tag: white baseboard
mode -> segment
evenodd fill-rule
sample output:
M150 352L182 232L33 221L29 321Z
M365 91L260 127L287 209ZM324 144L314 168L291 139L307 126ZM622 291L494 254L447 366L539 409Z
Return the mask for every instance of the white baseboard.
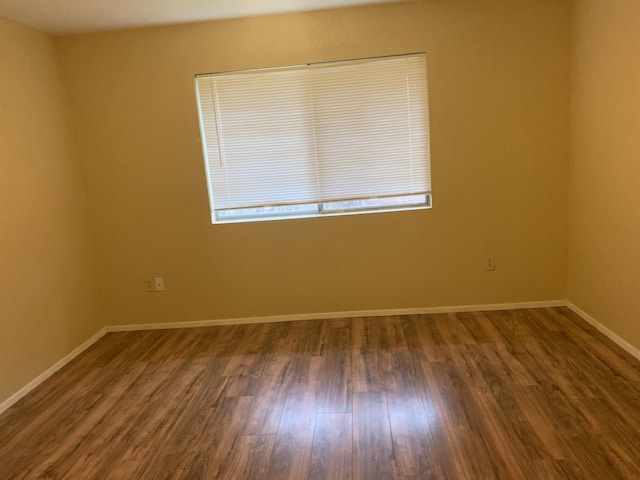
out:
M103 328L83 343L61 359L52 366L43 372L18 391L5 400L0 405L0 414L8 409L14 404L42 383L57 371L62 368L79 355L96 342L107 333L107 328Z
M640 350L626 341L583 310L568 300L565 305L571 310L606 336L618 345L636 358L640 360Z
M266 323L305 320L314 320L336 318L367 317L402 315L448 313L482 311L488 311L566 306L566 300L494 304L414 308L404 309L372 310L339 312L330 312L306 314L294 314L224 319L219 319L183 322L118 325L107 326L107 331L114 332L166 329L187 328L215 326Z
M186 328L229 325L267 323L302 320L313 320L333 318L368 317L422 314L453 313L461 312L488 311L567 306L631 353L640 359L640 352L594 320L575 306L563 300L492 304L399 309L332 312L305 314L294 314L224 319L219 319L185 322L120 325L115 325L104 327L86 341L0 404L0 413L5 411L52 375L71 361L109 332Z

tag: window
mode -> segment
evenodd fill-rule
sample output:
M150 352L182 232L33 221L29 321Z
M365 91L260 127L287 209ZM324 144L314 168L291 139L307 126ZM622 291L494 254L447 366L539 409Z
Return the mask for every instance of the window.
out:
M218 223L427 208L431 205L429 154L428 109L425 54L399 56L201 75L195 77L205 160L213 222Z

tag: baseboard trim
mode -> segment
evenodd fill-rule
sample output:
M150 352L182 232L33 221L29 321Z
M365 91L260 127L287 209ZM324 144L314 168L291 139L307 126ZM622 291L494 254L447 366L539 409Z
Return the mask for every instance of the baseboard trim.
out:
M640 350L623 339L618 335L573 303L567 300L566 306L588 323L590 324L626 351L639 360L640 360Z
M104 327L76 348L0 404L0 414L1 414L99 340L108 332L116 332L203 327L214 326L268 323L302 320L311 320L335 318L368 317L399 315L450 313L482 311L492 311L534 308L567 307L634 357L640 360L640 350L629 343L572 302L565 300L492 304L398 309L316 313L308 314L296 314L208 320L184 322L120 325L115 325Z
M252 324L304 320L313 320L335 318L370 317L421 314L454 313L462 312L489 311L536 308L543 308L568 306L579 315L593 323L585 313L563 300L544 301L454 306L354 311L280 315L208 320L184 322L120 325L113 325L104 327L76 348L0 404L0 414L5 411L95 343L109 332L117 332L203 327L214 326ZM604 333L625 348L635 350L632 354L640 358L640 352L608 330L602 327Z
M447 313L482 311L488 311L567 306L565 300L546 301L476 305L460 306L431 307L417 308L336 312L331 312L304 314L291 314L283 315L207 320L183 322L118 325L113 325L106 327L108 332L117 332L201 327L267 323L306 320L314 320L336 318L369 317L401 315Z
M67 364L95 343L107 333L107 328L102 328L95 334L80 345L49 368L43 372L23 387L0 404L0 414L7 410L13 405Z

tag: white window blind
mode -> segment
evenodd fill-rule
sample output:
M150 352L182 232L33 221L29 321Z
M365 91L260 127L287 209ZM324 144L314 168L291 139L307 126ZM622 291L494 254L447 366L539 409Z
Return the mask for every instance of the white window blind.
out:
M427 207L430 203L430 183L427 88L425 55L400 56L195 76L213 222L232 221Z

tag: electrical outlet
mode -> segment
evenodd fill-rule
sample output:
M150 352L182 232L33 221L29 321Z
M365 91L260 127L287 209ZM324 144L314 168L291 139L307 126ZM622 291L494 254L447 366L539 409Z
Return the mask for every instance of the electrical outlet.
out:
M485 266L485 270L488 271L494 271L495 269L495 260L494 256L487 256L486 255L484 264Z
M145 291L148 292L154 292L155 290L155 283L153 278L148 277L146 278L145 279Z
M155 291L160 292L165 290L164 280L163 277L155 277L154 280L155 287Z

